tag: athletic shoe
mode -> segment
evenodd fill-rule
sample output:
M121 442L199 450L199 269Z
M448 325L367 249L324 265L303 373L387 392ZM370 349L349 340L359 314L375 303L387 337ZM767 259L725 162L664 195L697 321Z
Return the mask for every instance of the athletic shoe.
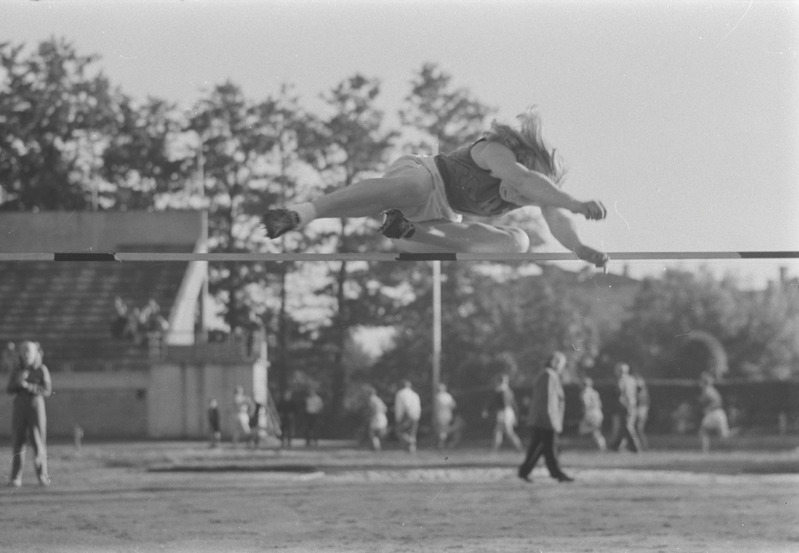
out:
M517 476L522 480L528 483L532 483L533 482L529 475L524 473L520 468L517 473Z
M18 488L21 487L22 483L21 479L17 478L18 479L9 479L8 484L9 488L10 487Z
M561 483L569 483L574 481L574 478L571 477L563 473L557 477L558 482Z
M411 221L407 220L401 211L397 209L390 209L384 212L384 221L380 228L381 233L388 238L395 239L407 239L413 236L415 230L415 226Z
M285 209L273 209L267 211L262 217L262 222L265 228L268 239L274 239L295 228L299 225L299 217L296 212Z

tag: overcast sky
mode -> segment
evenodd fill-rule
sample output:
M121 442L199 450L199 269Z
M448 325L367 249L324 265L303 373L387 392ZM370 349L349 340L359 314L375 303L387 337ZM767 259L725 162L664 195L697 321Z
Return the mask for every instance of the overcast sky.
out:
M155 95L189 106L205 89L231 78L253 100L264 99L284 83L294 84L304 103L313 108L320 94L356 72L382 80L381 107L393 114L409 90L409 82L425 61L435 62L482 101L499 109L500 118L508 120L532 103L541 106L547 135L569 161L568 191L581 198L602 198L611 212L605 223L579 223L587 242L610 251L749 250L799 250L799 2L567 2L430 0L426 1L165 1L157 2L92 1L6 2L0 4L0 38L32 45L51 36L68 38L82 54L97 53L110 80L136 98ZM713 266L739 270L742 277L759 279L776 274L776 262L737 262ZM636 268L655 271L663 264L647 263Z

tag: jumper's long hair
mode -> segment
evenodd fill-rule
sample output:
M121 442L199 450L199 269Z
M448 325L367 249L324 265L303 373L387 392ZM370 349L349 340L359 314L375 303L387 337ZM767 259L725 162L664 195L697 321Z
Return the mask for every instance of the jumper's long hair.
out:
M557 150L549 145L543 137L542 126L542 120L537 106L532 106L523 113L516 116L520 123L518 129L506 124L493 121L486 136L488 140L497 142L507 147L515 154L517 161L526 167L535 171L540 170L536 164L536 160L545 169L545 173L556 185L561 186L567 171L565 163Z

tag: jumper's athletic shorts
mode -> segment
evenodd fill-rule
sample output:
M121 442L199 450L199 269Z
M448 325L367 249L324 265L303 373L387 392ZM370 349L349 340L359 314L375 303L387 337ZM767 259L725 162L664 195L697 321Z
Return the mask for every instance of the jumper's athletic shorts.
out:
M401 177L429 183L432 178L432 191L429 195L426 203L415 210L403 209L403 213L407 219L413 222L462 222L462 216L454 211L450 206L447 199L443 180L432 156L404 155L393 162L386 170L383 177Z
M701 430L706 433L715 432L722 437L727 437L729 434L729 430L728 421L725 412L721 409L716 409L704 415L701 424Z

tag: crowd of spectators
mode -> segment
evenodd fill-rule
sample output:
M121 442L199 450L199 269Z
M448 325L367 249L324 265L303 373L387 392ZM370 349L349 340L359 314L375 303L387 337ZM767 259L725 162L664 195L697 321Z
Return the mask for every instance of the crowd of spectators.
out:
M144 306L132 306L121 297L116 297L114 303L114 312L111 324L111 334L114 338L133 342L136 346L147 347L154 340L160 341L164 334L169 328L169 324L166 318L162 315L160 306L156 300L151 298Z

